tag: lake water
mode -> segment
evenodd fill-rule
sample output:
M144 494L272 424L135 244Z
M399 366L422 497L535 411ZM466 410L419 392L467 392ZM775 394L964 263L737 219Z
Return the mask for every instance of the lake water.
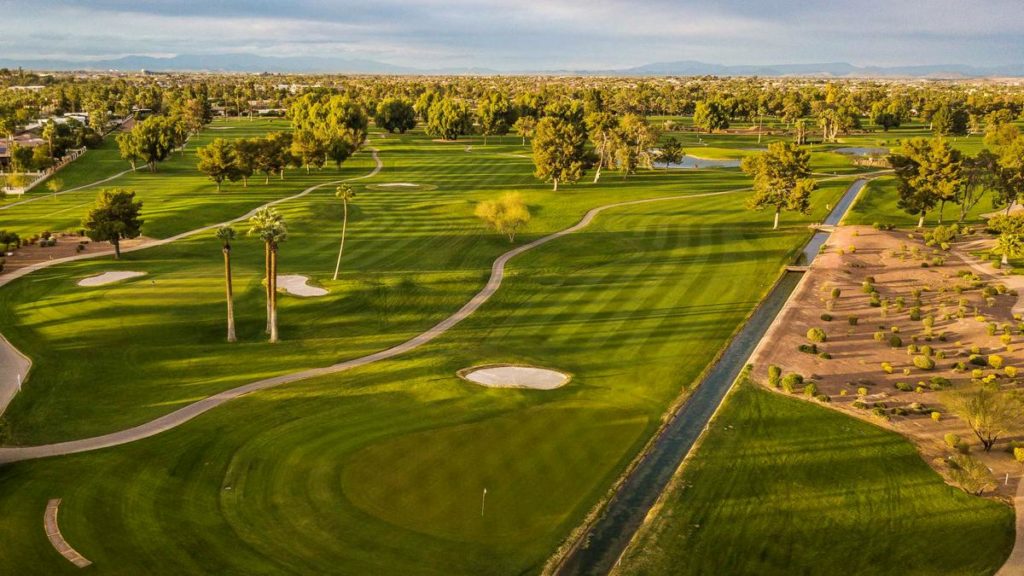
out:
M740 160L736 159L708 159L685 155L680 163L672 163L668 165L671 168L697 169L700 168L738 168L740 165ZM664 166L665 164L656 162L655 166Z
M841 154L863 156L880 156L889 154L889 150L887 148L873 147L844 147L835 149L833 151Z

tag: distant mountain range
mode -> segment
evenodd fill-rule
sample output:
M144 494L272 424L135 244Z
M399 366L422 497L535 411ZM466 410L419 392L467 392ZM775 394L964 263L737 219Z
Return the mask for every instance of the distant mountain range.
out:
M55 59L20 59L0 58L0 67L42 70L198 71L221 72L345 73L386 74L570 74L626 76L742 76L893 77L944 78L987 77L1024 77L1024 64L988 67L962 65L878 66L856 66L845 62L801 64L763 65L724 65L693 61L676 61L655 63L629 68L598 70L547 69L502 71L484 68L420 68L388 64L373 60L324 57L269 57L250 54L214 54L210 55L179 55L171 57L156 57L133 55L112 59L85 62Z

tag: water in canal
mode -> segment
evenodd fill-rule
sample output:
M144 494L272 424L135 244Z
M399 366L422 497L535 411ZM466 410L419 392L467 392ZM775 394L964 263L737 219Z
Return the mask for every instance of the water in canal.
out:
M581 540L582 544L571 552L556 573L564 575L604 575L609 572L705 427L758 344L784 305L802 277L803 272L786 272L761 303L725 350L719 362L713 366L691 396L663 429L652 448L627 478L609 503L604 513ZM858 179L850 187L826 219L825 224L837 225L867 181ZM803 255L808 265L830 235L826 232L817 232L804 248Z

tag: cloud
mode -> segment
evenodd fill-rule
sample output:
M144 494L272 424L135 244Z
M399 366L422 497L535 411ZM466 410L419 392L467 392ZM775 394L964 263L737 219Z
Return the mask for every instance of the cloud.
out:
M599 68L634 65L654 61L694 59L731 64L757 64L844 60L859 64L904 64L949 63L995 65L1019 62L1024 54L1017 27L1024 21L1024 2L1017 0L869 0L809 3L804 0L723 0L713 3L690 0L519 0L399 0L355 1L299 0L292 2L261 0L156 1L88 0L0 0L0 37L6 58L57 57L99 58L130 54L201 54L251 52L263 55L361 57L415 67L482 66L509 69L536 68Z

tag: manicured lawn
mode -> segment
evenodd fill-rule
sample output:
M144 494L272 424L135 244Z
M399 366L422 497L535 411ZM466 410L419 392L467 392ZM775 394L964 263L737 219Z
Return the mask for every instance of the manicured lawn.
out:
M245 573L501 574L535 572L634 457L670 403L689 387L810 233L805 224L823 217L825 203L835 203L847 183L828 182L816 193L814 214L784 216L782 230L771 232L771 215L744 210L745 193L661 202L607 211L585 230L513 259L502 290L475 314L448 334L413 353L352 371L257 393L214 410L173 431L116 449L0 467L1 566L15 573L71 571L37 528L47 498L61 496L63 533L103 574ZM644 172L625 180L610 173L600 184L568 187L555 195L532 179L529 160L516 158L520 147L492 145L469 153L413 135L379 141L386 170L366 183L409 182L437 185L437 190L358 191L341 281L330 283L340 208L328 189L283 207L293 236L282 249L282 272L307 273L333 292L321 299L282 298L282 344L263 344L259 245L244 239L237 247L241 344L223 344L220 252L208 237L130 255L120 267L150 271L148 277L87 295L73 280L112 267L110 261L56 267L14 283L0 292L4 334L37 356L38 370L10 410L16 440L34 442L92 434L143 421L207 394L269 374L333 362L390 345L431 325L460 306L483 282L492 260L510 244L483 231L472 216L473 202L511 189L523 192L536 217L521 242L572 224L590 207L618 200L730 190L745 182L735 171ZM457 369L486 362L525 362L566 370L575 376L569 387L549 392L485 389L456 379ZM482 489L489 489L486 514L479 516Z
M894 224L899 227L916 227L918 223L918 216L909 214L898 207L899 196L895 177L883 176L872 181L866 186L843 222L852 225L870 225L877 223ZM986 194L977 205L969 211L965 223L979 223L983 221L982 214L998 210L992 206L992 198ZM960 206L948 202L942 212L942 222L947 224L958 221L960 214ZM939 212L937 208L926 217L926 227L938 224Z
M309 299L282 296L280 317L283 340L270 355L263 336L262 247L250 238L239 239L233 252L239 344L224 344L222 266L218 243L206 233L168 246L126 254L120 263L106 257L49 268L7 286L0 294L0 330L19 348L30 352L36 364L30 379L6 413L14 443L41 443L108 432L150 419L211 393L265 377L302 368L325 365L379 350L411 337L458 309L483 284L493 259L511 246L498 236L487 234L471 213L476 202L513 189L524 194L536 216L521 241L573 225L590 207L620 200L728 190L743 187L747 181L738 171L645 171L626 179L610 173L597 185L582 184L555 192L533 180L531 161L511 155L521 147L491 145L468 154L462 145L440 145L414 135L375 141L386 167L377 178L359 181L351 215L347 253L338 282L331 281L342 210L330 186L280 208L289 223L290 238L281 248L281 273L305 274L332 291L328 297ZM767 235L781 243L751 248L756 255L781 265L783 251L794 250L807 231L801 223L821 219L825 203L834 203L845 183L829 181L816 196L821 199L812 217L785 216L791 234ZM731 200L706 200L708 212L691 214L692 222L716 228L725 217L761 233L771 215L744 211L742 193ZM91 290L76 286L81 277L116 269L147 271L147 277ZM365 189L365 183L416 182L438 186L437 190ZM589 230L579 236L600 249L626 254L627 244L611 242ZM372 164L362 155L331 178L365 175ZM581 261L592 248L577 246L560 254L567 266ZM190 217L189 225L206 224L206 204L179 213ZM164 171L162 189L173 190L180 176ZM771 283L774 268L757 285ZM556 250L574 243L562 240ZM223 197L241 191L237 185Z
M618 574L851 575L989 575L999 568L1012 546L1014 517L1009 506L971 496L947 485L922 460L913 446L899 435L815 405L744 384L729 397L695 455L677 475L657 516L645 526L627 553Z
M47 231L59 232L80 230L83 218L93 203L100 189L114 187L134 190L144 203L145 221L143 234L150 237L161 238L238 216L263 203L296 193L311 185L354 175L346 173L340 175L333 165L307 175L303 170L293 168L286 171L286 180L271 178L269 184L264 184L263 174L251 178L249 188L244 188L241 182L227 184L219 195L214 183L196 170L196 148L205 145L214 138L234 138L260 136L268 132L290 130L287 121L277 119L252 121L232 119L216 121L190 140L183 154L176 152L157 166L157 172L151 172L144 166L104 184L49 198L46 189L41 187L30 192L25 198L44 196L38 200L0 210L0 227L27 237ZM118 155L116 144L110 136L101 148L90 152L60 173L66 188L87 184L130 168ZM345 167L366 166L372 166L369 160L353 160Z

